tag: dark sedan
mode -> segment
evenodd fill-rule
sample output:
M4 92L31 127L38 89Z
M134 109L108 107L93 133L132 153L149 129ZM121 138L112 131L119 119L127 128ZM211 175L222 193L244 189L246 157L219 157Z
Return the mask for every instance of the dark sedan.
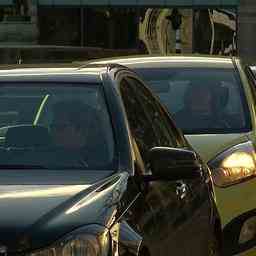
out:
M15 118L5 119L1 125L0 170L0 251L3 255L55 256L138 255L142 256L183 255L219 255L221 248L221 224L216 208L212 183L207 166L202 162L173 123L164 108L135 74L127 68L115 65L92 65L85 68L76 66L66 67L11 68L0 70L0 104L3 97L5 106L1 112L15 111ZM15 105L14 98L32 99L21 105Z

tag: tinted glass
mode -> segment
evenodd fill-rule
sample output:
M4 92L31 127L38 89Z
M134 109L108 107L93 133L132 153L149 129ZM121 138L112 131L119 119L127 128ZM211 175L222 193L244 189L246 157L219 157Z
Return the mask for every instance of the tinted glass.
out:
M78 84L24 84L20 83L18 84L2 84L0 88L0 128L1 150L0 165L13 166L28 166L39 168L56 169L104 169L113 168L114 150L114 143L111 125L103 94L101 85L95 84L82 85Z
M36 117L36 113L39 108L41 103L42 103L44 97L39 95L40 96L34 95L36 96L18 95L13 94L9 93L11 94L1 95L0 98L0 122L1 126L5 126L18 124L25 123L32 123L35 121Z
M151 88L159 97L161 101L168 109L173 116L178 126L187 134L216 133L238 133L247 131L251 128L248 107L246 103L244 92L240 83L239 79L236 75L233 69L196 68L165 68L161 69L156 68L154 69L138 69L137 71L148 83Z
M168 126L168 124L163 112L160 108L155 99L151 94L149 90L144 87L139 81L133 78L127 78L131 85L133 85L134 89L136 92L140 102L144 108L145 112L150 120L153 127L158 140L158 146L166 146L173 147L177 146L177 144L175 140L175 136L172 132L172 127Z
M147 155L148 151L153 147L157 146L157 139L154 132L151 122L147 115L145 113L142 106L138 101L135 92L127 81L123 79L120 85L120 89L122 97L130 128L132 135L135 139L142 157L145 162L148 162Z

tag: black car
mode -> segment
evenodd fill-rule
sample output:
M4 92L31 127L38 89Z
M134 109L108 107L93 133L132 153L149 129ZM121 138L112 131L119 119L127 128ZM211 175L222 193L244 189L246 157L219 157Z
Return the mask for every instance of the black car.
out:
M5 118L0 127L1 144L0 151L0 251L4 255L28 255L32 256L139 255L143 256L158 255L219 255L221 248L221 223L216 209L212 182L208 168L200 159L174 124L165 110L134 72L119 65L90 65L84 68L79 66L27 68L23 67L7 68L0 70L0 99L1 111L11 118ZM15 104L15 99L20 99L28 98L23 104ZM1 105L1 97L5 101Z

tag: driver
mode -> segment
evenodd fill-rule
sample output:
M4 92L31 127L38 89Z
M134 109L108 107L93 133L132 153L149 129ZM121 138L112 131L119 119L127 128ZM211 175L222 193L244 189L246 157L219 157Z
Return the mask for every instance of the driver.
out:
M85 160L86 152L86 142L88 127L89 109L83 102L75 100L68 100L56 103L53 107L53 119L50 128L53 141L54 145L61 150L61 152L66 154L61 160L63 164L84 166L88 167L87 160Z
M213 98L213 94L211 90L208 86L202 85L194 85L190 84L187 89L184 96L184 105L183 109L174 114L174 118L177 123L181 128L186 128L189 124L189 128L193 129L194 128L206 128L210 126L212 119L214 115Z
M55 104L53 108L53 120L51 126L51 131L53 139L54 144L65 149L70 150L79 150L85 147L86 143L86 134L88 119L88 109L82 102L78 101L62 101Z

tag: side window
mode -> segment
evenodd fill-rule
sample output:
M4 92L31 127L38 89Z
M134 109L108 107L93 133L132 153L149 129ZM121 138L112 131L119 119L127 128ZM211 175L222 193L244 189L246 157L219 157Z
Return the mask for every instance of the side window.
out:
M123 79L120 84L120 90L122 99L125 109L129 124L131 132L137 144L142 157L144 162L146 163L148 162L147 155L148 151L153 147L158 146L156 137L155 137L151 122L148 118L144 111L142 106L138 101L134 91L130 85L129 85L125 79Z
M152 96L150 91L146 88L144 86L141 82L133 78L129 77L128 79L127 77L128 82L132 85L138 97L139 101L142 105L148 117L151 121L151 124L157 137L158 143L157 147L158 146L176 147L177 145L177 141L175 137L175 133L171 131L172 127L167 123L166 117L162 110L158 104L153 96Z

